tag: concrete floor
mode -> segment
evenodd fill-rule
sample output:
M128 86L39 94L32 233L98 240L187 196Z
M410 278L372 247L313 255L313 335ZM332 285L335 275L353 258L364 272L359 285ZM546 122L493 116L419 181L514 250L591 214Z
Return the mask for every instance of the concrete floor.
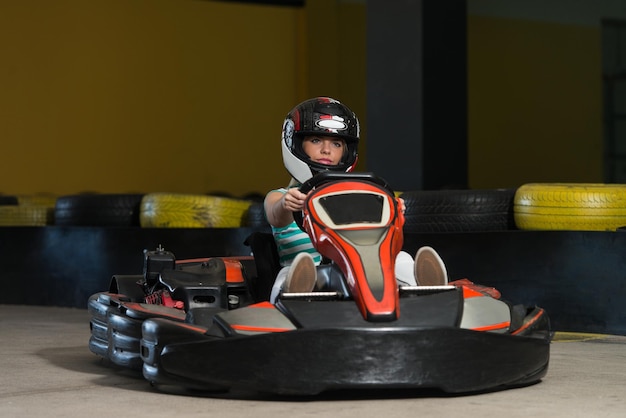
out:
M64 308L9 305L0 305L0 417L100 417L123 416L132 417L217 416L221 418L246 416L267 417L302 417L306 416L359 417L482 417L626 417L626 336L574 335L559 333L551 347L551 364L547 375L541 383L523 388L469 396L451 397L432 392L400 391L351 391L297 399L269 397L253 393L233 393L211 396L171 391L164 393L153 388L137 373L111 367L88 350L89 316L86 310Z

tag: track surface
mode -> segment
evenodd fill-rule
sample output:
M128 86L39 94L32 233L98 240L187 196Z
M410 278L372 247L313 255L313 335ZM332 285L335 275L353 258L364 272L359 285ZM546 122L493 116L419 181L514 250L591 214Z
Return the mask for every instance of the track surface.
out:
M12 305L0 305L0 416L13 417L124 417L219 416L223 418L247 416L262 418L318 416L349 417L413 417L417 416L442 417L552 417L557 416L580 417L623 417L626 410L626 400L623 387L626 380L626 337L558 333L551 349L551 364L547 376L541 383L527 387L478 395L449 397L438 392L394 391L350 391L324 394L316 397L294 398L270 397L255 393L230 393L213 395L185 393L170 387L166 392L154 389L139 375L107 365L88 350L89 316L86 310L79 309Z

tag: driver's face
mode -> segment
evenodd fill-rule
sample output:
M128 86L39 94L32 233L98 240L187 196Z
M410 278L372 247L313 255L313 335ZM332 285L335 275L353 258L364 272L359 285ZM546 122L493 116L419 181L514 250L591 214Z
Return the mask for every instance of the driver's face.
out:
M313 161L320 164L329 165L337 165L340 163L346 147L345 141L339 138L328 136L308 136L303 139L302 145L303 150L309 157Z

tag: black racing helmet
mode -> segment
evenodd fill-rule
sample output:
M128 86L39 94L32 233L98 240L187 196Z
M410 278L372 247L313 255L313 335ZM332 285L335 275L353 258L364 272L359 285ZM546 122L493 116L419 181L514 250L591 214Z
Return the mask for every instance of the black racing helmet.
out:
M326 170L348 172L352 170L357 163L360 128L357 116L348 107L336 100L328 97L317 97L300 103L290 111L284 121L282 131L282 149L284 165L288 171L298 182L303 183L317 173ZM338 165L330 166L313 162L304 152L302 146L303 137L312 135L327 136L342 138L347 145L342 160Z

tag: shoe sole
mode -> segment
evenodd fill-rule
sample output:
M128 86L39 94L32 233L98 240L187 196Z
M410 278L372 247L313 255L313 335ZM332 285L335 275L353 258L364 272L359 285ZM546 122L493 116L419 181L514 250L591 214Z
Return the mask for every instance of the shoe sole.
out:
M445 265L442 260L433 248L429 247L422 247L417 252L415 260L415 274L416 280L419 286L440 286L447 285L448 281L447 271Z
M314 290L317 278L316 268L312 258L306 253L300 253L294 260L285 282L284 291L286 293L306 293L311 292Z

